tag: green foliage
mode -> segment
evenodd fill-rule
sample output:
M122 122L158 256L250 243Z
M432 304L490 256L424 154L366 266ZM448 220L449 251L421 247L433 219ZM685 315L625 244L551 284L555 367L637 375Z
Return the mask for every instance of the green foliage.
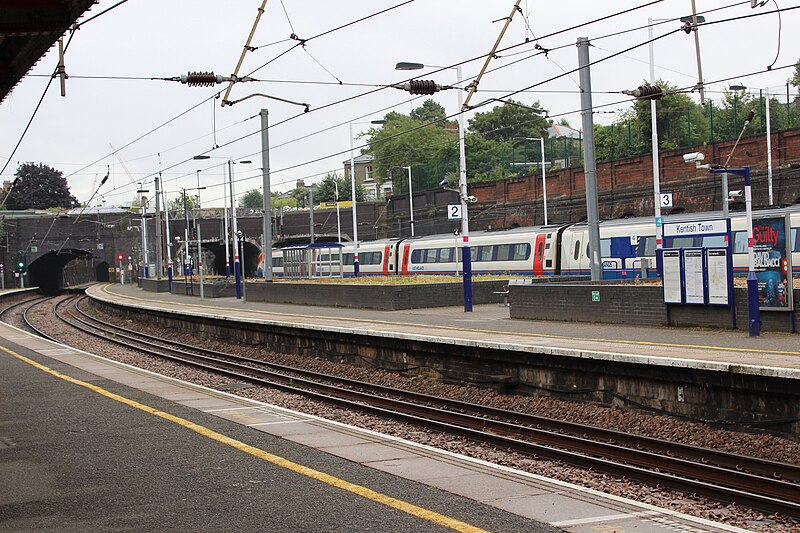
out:
M428 99L423 102L421 106L412 110L409 115L412 119L424 122L432 122L437 121L438 126L443 127L446 114L445 108L440 104L431 99Z
M271 206L273 209L290 208L296 208L298 204L297 199L293 197L280 199L273 195L271 202Z
M457 150L458 136L457 131L437 125L405 115L394 112L385 116L386 124L380 129L374 128L368 132L370 148L370 152L374 155L373 170L376 177L383 179L391 175L398 175L396 168L412 166L414 188L424 189L434 187L448 171L458 170L458 154ZM400 179L394 182L394 190L401 193L408 190L407 181ZM423 115L422 110L415 115Z
M239 201L239 206L243 208L254 209L262 209L263 207L264 198L262 192L257 189L252 189L244 194Z
M182 194L168 201L168 208L171 212L180 213L182 214L184 211L184 195ZM186 193L185 198L186 202L185 207L188 211L194 209L197 205L197 196Z
M476 113L475 117L468 121L470 132L480 133L486 140L501 142L520 137L541 137L546 135L546 131L550 124L543 114L517 105L513 105L514 100L508 99L509 104L496 106L490 111ZM540 109L540 105L537 101L528 106L536 109Z
M335 172L329 172L319 184L314 195L315 203L326 202L336 202L336 188L338 187L339 194L338 201L342 202L351 200L352 196L352 187L350 178L346 178ZM357 202L362 202L365 197L365 191L361 184L356 184L356 198Z
M62 172L41 163L37 164L28 162L20 165L16 171L12 189L8 195L6 205L7 209L21 210L26 209L46 209L55 207L70 208L77 206L77 199L71 195L67 182Z

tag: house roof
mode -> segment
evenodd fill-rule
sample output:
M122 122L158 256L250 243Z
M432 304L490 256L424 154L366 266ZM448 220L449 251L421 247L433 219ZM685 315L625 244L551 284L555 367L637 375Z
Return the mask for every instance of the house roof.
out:
M375 160L373 154L358 154L353 158L354 164L362 164L369 163ZM345 160L344 159L343 164L348 165L351 163L349 158Z
M577 139L581 138L581 130L576 129L569 126L560 124L554 123L547 131L549 137L565 137Z

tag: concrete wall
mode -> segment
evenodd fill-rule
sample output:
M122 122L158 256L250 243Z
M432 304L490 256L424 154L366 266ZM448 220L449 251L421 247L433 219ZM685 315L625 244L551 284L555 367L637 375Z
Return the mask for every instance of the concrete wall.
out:
M390 310L453 306L463 305L463 287L461 283L442 283L411 285L367 285L311 283L281 281L268 284L264 282L248 282L244 288L247 301L319 306ZM508 281L502 280L473 282L473 304L503 303L503 294L494 294L503 291ZM204 283L204 298L235 297L235 287L231 279ZM173 282L172 293L200 296L199 280L195 279L194 283L188 285L182 280ZM139 279L139 287L149 292L168 292L167 280Z
M509 290L510 318L533 320L552 320L574 322L590 322L652 326L695 326L725 328L732 328L734 323L731 307L693 305L664 305L662 287L657 285L605 282L599 284L566 281L558 284L536 283L529 285L510 285ZM797 310L791 312L775 311L761 311L762 330L794 332ZM736 313L736 328L748 329L747 289L735 289ZM794 289L795 303L800 302L800 289ZM592 301L592 294L595 290L601 296L599 301Z

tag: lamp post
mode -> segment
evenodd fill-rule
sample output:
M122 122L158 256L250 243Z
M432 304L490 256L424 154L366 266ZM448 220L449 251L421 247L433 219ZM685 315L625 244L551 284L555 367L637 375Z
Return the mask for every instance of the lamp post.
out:
M341 244L341 223L340 218L339 197L338 184L335 179L333 181L335 189L335 197L337 220L337 242Z
M534 137L519 137L516 139L535 141L539 141L541 146L541 155L542 175L543 199L544 225L548 225L547 193L546 182L546 163L545 158L544 137L532 138Z
M229 234L226 217L226 226L225 230L226 236L226 277L230 275L230 265L228 251L228 245L232 243L236 292L236 299L242 299L242 290L240 254L238 239L236 238L237 230L237 221L235 203L235 194L233 172L233 159L229 157L213 157L217 159L226 159L228 168L228 180L230 200L231 216L231 230ZM195 160L207 160L212 158L212 156L204 155L197 155L192 158ZM247 160L243 160L238 162L244 164L248 164L252 161Z
M409 199L410 230L411 236L414 237L415 235L415 225L414 216L413 199L412 176L412 169L411 165L406 167L402 167L408 170L408 177Z
M462 258L464 305L464 312L472 312L473 308L472 301L472 278L471 251L469 243L469 221L467 203L467 191L465 145L465 134L462 86L462 76L461 65L455 67L457 77L459 120L458 119L459 133L459 193L462 218L461 230L462 240ZM418 70L426 67L439 68L445 68L421 63L407 62L397 62L395 70Z
M141 224L142 228L141 230L142 236L142 248L144 267L144 276L146 280L149 276L149 266L147 246L147 237L146 218L147 214L146 210L147 202L147 198L143 195L150 191L142 188L142 182L138 182L139 188L136 193L141 194L142 210Z
M767 87L758 91L764 91L766 98L766 106L765 110L766 120L766 144L767 154L768 176L768 190L769 204L774 206L773 189L772 153L771 146L770 94L769 87ZM729 85L729 90L740 91L748 90L748 87L740 84Z
M372 120L374 121L356 122L351 121L349 124L350 144L350 167L351 189L352 211L353 238L354 248L354 260L353 264L354 270L354 277L359 277L359 272L358 239L357 220L356 183L354 163L353 128L353 124L385 124L386 120Z

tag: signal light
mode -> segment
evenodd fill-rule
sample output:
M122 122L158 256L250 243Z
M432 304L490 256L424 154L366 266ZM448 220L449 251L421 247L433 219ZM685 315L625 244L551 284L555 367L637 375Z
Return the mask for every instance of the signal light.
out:
M123 254L118 254L117 256L117 260L121 262L124 258Z

